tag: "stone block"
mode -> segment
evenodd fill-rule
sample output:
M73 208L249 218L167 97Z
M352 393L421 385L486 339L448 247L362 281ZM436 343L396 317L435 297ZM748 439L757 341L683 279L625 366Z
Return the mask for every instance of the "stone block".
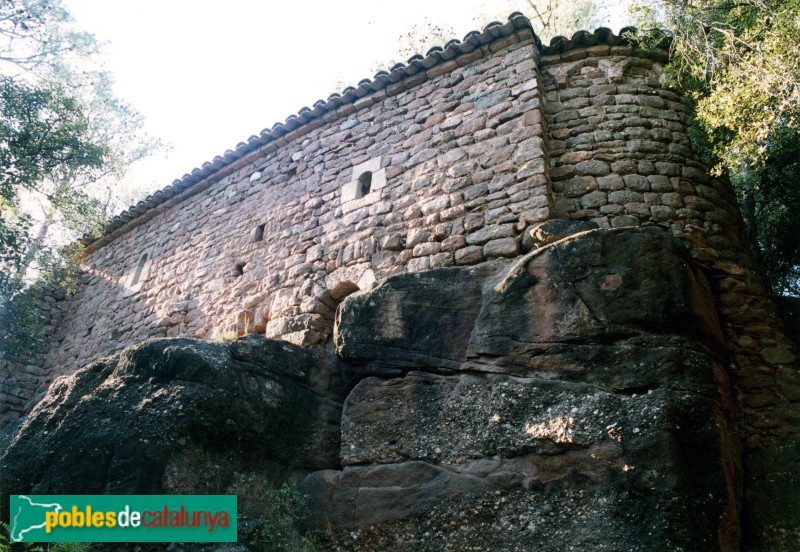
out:
M563 182L563 192L566 197L580 197L588 193L597 189L597 183L594 177L590 176L579 176Z
M493 240L513 236L515 232L513 224L498 224L484 227L474 232L467 234L466 239L467 243L471 245L482 245L491 240Z
M630 227L635 226L639 226L640 222L638 218L632 215L620 215L612 218L611 223L612 228Z
M457 265L470 265L479 263L484 261L483 251L483 247L474 245L462 248L456 251L454 257Z
M578 175L600 176L604 176L609 174L611 170L608 163L598 160L585 160L578 163L575 168Z
M421 272L430 269L430 261L429 257L417 257L419 258L414 258L408 261L407 268L409 272Z
M439 253L441 249L441 244L437 242L428 242L424 243L421 243L413 247L413 253L412 251L414 257L419 257L433 255Z
M792 364L796 358L789 349L778 347L770 347L762 350L760 354L762 359L769 364Z
M576 176L576 170L575 166L571 165L565 165L561 166L550 168L549 174L552 181L568 180Z
M623 179L619 176L615 174L611 174L611 175L599 177L596 180L598 188L603 191L609 191L622 190L625 186Z
M683 207L683 204L681 195L677 193L665 193L661 195L661 204L674 208L679 208Z
M441 246L442 251L447 251L452 252L465 246L466 244L466 240L465 236L461 235L454 235L446 238L442 241Z
M630 203L643 202L643 196L641 193L629 190L620 190L618 191L613 191L608 194L608 199L610 203L625 204Z
M519 254L519 250L517 242L514 238L510 237L492 240L485 244L483 251L484 257L488 259L492 258L505 257L513 258Z
M412 248L421 243L429 241L430 235L430 231L424 228L413 228L408 231L408 234L406 240L406 248Z
M647 177L642 176L637 174L630 174L623 177L623 180L625 184L625 188L638 192L644 192L650 190L650 182Z
M645 219L651 215L650 207L644 203L634 202L631 203L627 203L624 205L625 211L629 214L635 215L643 219Z
M656 205L650 206L650 211L654 219L660 221L670 221L675 219L675 213L674 209L668 206Z
M673 185L670 178L664 175L649 175L647 178L650 183L650 189L655 192L673 192Z
M581 205L585 208L594 208L599 207L608 203L608 200L606 192L599 191L595 191L587 194L580 198Z
M454 253L450 252L443 252L432 255L430 258L430 266L432 269L453 266L455 263Z

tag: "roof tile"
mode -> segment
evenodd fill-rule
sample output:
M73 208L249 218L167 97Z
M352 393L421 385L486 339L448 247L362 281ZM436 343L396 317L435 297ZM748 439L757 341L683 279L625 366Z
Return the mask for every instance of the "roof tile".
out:
M548 45L543 45L532 29L530 21L520 12L513 12L506 23L495 21L486 25L482 31L475 30L467 33L461 41L454 39L449 41L442 47L437 46L430 49L425 57L418 54L410 57L406 64L397 63L388 71L379 71L373 79L360 80L357 87L348 86L340 93L333 92L326 100L319 100L313 104L313 109L304 106L297 114L289 115L284 123L277 122L236 146L235 151L228 150L221 156L214 157L212 161L203 163L202 170L197 168L163 189L150 195L137 205L116 216L109 222L103 237L99 238L86 235L80 240L85 244L105 243L111 233L130 222L143 213L157 207L177 194L262 146L279 139L290 131L323 118L328 121L355 111L353 103L374 93L386 89L379 96L395 94L418 81L423 83L428 77L425 72L432 68L455 59L461 64L464 58L470 61L483 55L477 48L501 38L508 38L515 34L521 39L533 37L542 55L552 56L575 48L600 44L618 45L628 42L622 35L635 29L627 27L621 30L619 36L614 35L610 29L600 28L591 33L581 30L570 38L554 37ZM399 82L415 75L418 77L405 82ZM360 100L365 106L370 100Z

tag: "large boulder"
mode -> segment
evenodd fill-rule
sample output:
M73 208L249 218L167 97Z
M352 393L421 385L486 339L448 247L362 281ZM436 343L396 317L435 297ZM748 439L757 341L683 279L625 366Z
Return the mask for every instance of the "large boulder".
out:
M694 347L723 351L724 347L713 297L705 278L677 239L663 233L625 229L588 232L533 252L513 263L498 261L470 267L441 269L395 276L371 292L350 296L338 314L334 338L340 355L358 367L361 375L396 375L417 367L438 371L471 370L504 372L563 379L616 378L615 386L642 386L637 369L604 373L593 365L598 356L602 364L616 364L629 354L627 348L684 338ZM579 359L579 366L565 363L564 352ZM670 378L672 373L653 377Z
M725 350L712 294L707 281L680 243L666 233L627 230L585 232L539 249L514 262L497 262L394 276L372 291L349 296L339 310L334 336L338 351L360 378L344 403L341 428L341 469L310 473L301 486L311 497L311 507L331 545L360 550L524 549L529 550L738 550L740 457L724 363Z
M120 355L91 364L73 375L57 380L17 433L1 460L3 508L9 494L88 494L207 493L224 492L235 470L279 478L291 471L305 472L338 466L341 384L319 356L284 342L251 336L229 343L213 343L189 339L158 339L127 349Z

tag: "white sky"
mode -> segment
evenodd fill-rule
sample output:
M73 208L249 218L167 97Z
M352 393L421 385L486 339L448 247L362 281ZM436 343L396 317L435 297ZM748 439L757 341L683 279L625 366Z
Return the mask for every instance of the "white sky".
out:
M225 2L198 0L65 0L80 29L94 33L104 43L106 65L114 77L116 92L145 116L147 132L172 146L170 150L133 168L129 177L133 185L153 192L251 136L337 90L337 82L352 84L373 76L372 67L395 58L400 35L412 25L427 18L430 22L454 28L459 39L469 31L483 26L483 14L503 14L502 19L525 2L512 0L433 0L373 1L338 0L277 3L273 0L229 0ZM624 23L624 9L619 2L615 11L601 23L617 32Z

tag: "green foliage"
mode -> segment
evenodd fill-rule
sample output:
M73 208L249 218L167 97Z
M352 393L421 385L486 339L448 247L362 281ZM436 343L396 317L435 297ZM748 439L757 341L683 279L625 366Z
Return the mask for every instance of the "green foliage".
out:
M0 351L12 358L26 361L44 350L45 330L46 326L38 310L39 302L41 298L40 287L36 286L25 290L21 290L15 295L13 300L4 302L0 311Z
M152 151L158 145L141 132L141 117L128 106L113 96L110 77L92 60L99 49L92 35L73 30L70 16L60 0L5 0L0 3L0 329L0 351L6 352L29 348L40 339L41 321L35 309L37 291L29 289L32 281L61 282L75 276L72 258L80 249L72 245L81 234L98 234L110 214L121 206L122 195L107 178L120 176L127 165Z
M78 543L55 543L51 544L49 548L47 548L48 552L88 552L94 549L94 543L84 543L80 542Z
M797 127L800 107L800 51L797 47L800 36L800 0L745 0L741 2L698 0L687 2L675 0L659 0L637 5L637 24L643 29L641 39L647 42L666 33L672 38L671 47L674 61L670 68L673 82L685 89L697 99L697 113L710 135L718 156L726 166L764 161L770 137L778 126Z
M38 71L71 62L82 57L96 53L98 49L96 41L92 35L72 29L70 25L71 19L70 15L59 0L3 0L0 4L0 63L7 65L1 69L3 73L18 69L24 71Z
M696 125L693 130L693 139L716 173L728 172L737 189L748 230L770 286L775 293L797 293L800 258L796 238L800 215L800 181L794 161L798 152L797 138L800 126L800 0L745 0L735 3L719 0L642 0L635 10L636 23L640 30L637 39L650 46L665 37L669 38L673 61L667 69L671 83L693 97L696 103Z
M554 36L565 36L569 37L577 31L582 30L591 30L597 26L600 15L599 5L593 0L527 0L519 9L530 18L537 33L546 44Z
M9 540L10 533L8 525L4 523L0 523L0 552L89 552L94 549L94 543L88 543L12 543Z
M66 203L69 198L57 196L59 183L72 180L83 171L90 172L104 166L111 148L90 134L89 120L84 107L57 84L46 83L35 87L19 80L0 75L0 165L3 169L0 179L0 195L6 204L18 204L20 192L26 190L40 192L53 202Z
M85 108L58 85L46 84L36 87L6 76L0 76L0 183L0 311L0 350L16 355L21 351L34 352L42 342L43 325L37 307L43 285L70 274L72 265L68 250L45 242L47 230L54 223L67 230L84 231L99 227L101 216L97 200L70 184L102 170L110 153L108 146L89 134L89 123ZM35 225L32 214L23 208L21 200L39 195L47 206L45 224ZM25 272L34 268L39 278L39 285L29 288Z
M215 338L217 341L228 342L232 342L236 340L238 336L236 332L230 331L221 332L216 334Z
M800 295L800 195L800 134L789 128L781 128L767 145L765 161L757 165L752 173L742 172L735 174L733 180L752 240L758 246L756 251L767 280L772 286L774 292Z
M269 482L251 475L245 475L236 473L234 482L228 489L228 494L236 494L239 510L244 517L258 517L258 525L251 535L250 545L252 549L261 552L312 552L316 549L299 531L307 516L307 496L301 494L293 481L284 483L279 489L272 489Z

